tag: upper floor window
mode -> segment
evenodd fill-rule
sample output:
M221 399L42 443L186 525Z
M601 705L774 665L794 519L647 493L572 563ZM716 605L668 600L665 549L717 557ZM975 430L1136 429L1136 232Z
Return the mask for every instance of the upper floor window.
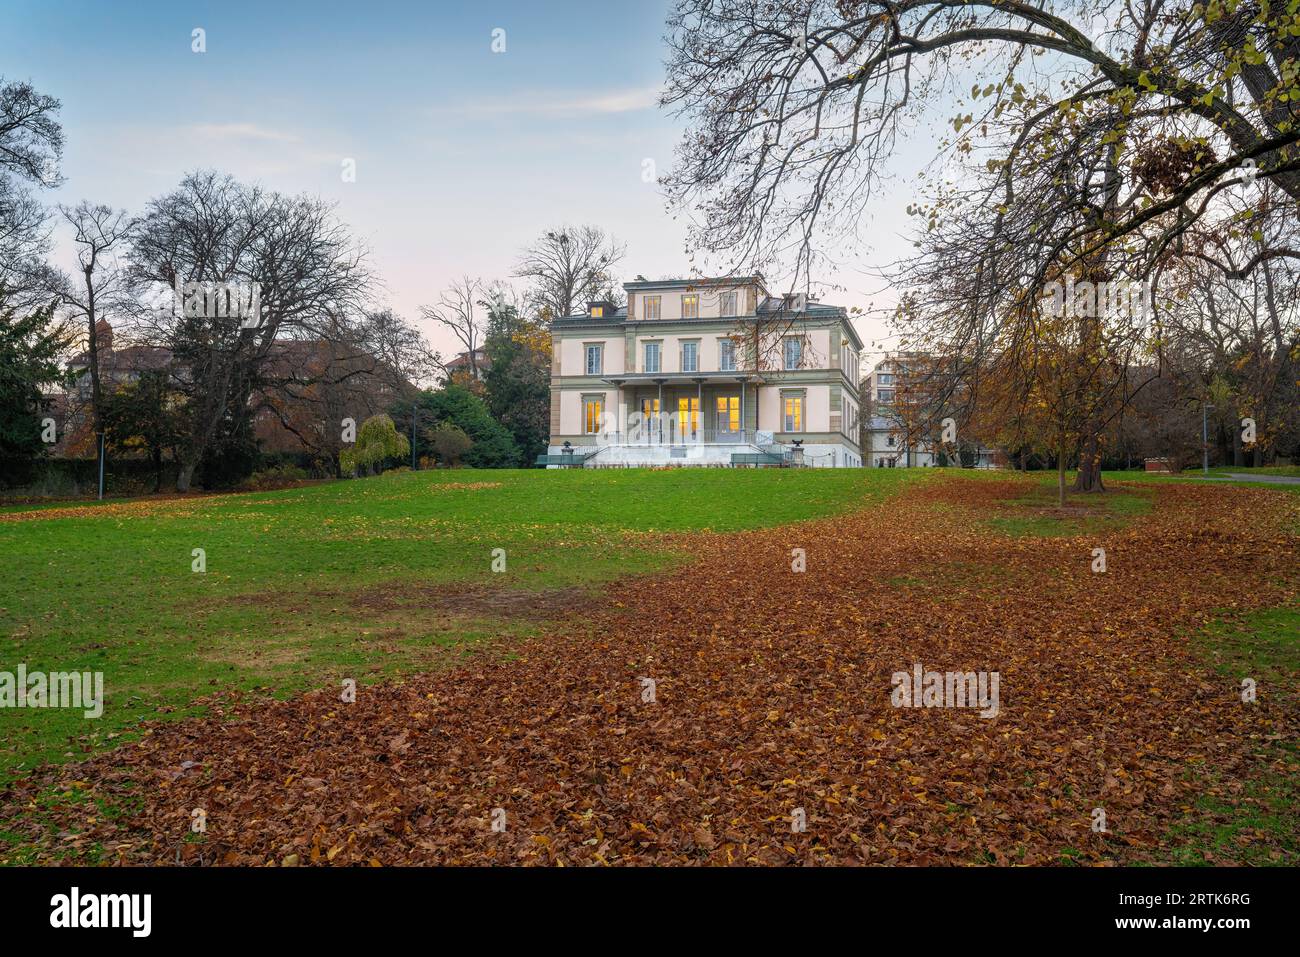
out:
M602 359L603 347L598 344L586 345L586 374L590 376L595 375L600 375L602 371Z
M879 389L877 392L877 401L880 403L893 403L895 396L895 390L891 389Z
M660 344L656 342L650 342L645 344L644 349L644 372L660 372Z
M693 372L698 371L698 350L699 346L698 342L692 341L688 341L681 344L681 371L686 372Z
M590 313L591 317L598 318L603 317L603 306L592 306Z
M720 315L724 317L733 317L738 315L737 310L737 293L733 291L721 293L720 302Z
M890 386L894 384L894 375L891 373L879 373L877 376L877 384L883 386Z
M661 296L646 296L644 300L644 314L646 319L659 319L661 316Z
M735 342L728 338L719 340L719 371L735 371L737 367L736 365Z
M803 353L802 347L803 343L801 338L791 337L783 340L783 350L784 368L788 370L797 369L802 365Z
M896 437L892 434L887 437L887 447L896 447Z
M803 430L803 397L790 395L783 398L783 432L799 432Z
M681 311L683 319L693 319L698 317L699 298L697 294L684 295L681 298Z

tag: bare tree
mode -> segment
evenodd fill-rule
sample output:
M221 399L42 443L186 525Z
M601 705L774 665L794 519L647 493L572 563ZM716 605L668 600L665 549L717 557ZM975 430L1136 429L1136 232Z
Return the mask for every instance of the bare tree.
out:
M523 252L514 275L531 282L525 297L531 307L548 319L572 315L589 301L604 298L621 305L622 294L613 273L625 255L627 249L595 225L550 229Z
M388 377L394 386L405 383L420 384L430 381L443 364L440 354L431 348L419 330L388 308L367 311L361 327L362 344L368 354L374 357L378 366L376 374Z
M93 428L97 438L103 435L103 400L99 358L100 344L98 340L97 323L104 313L106 306L123 293L122 275L116 261L116 252L128 238L130 225L125 212L105 205L95 205L83 200L75 207L59 206L60 213L73 229L82 283L80 291L72 282L65 286L64 302L73 309L72 318L83 320L86 332L88 367L91 380L91 407Z
M414 381L432 374L435 354L430 353L419 333L387 309L349 317L331 311L328 324L320 324L313 338L280 341L266 359L260 375L262 385L255 395L256 411L270 414L324 465L338 472L340 450L344 448L342 427L345 419L361 422L388 409L396 401L409 397L416 389Z
M677 172L665 181L670 197L699 208L693 243L732 256L735 268L755 269L791 256L796 282L809 282L819 228L851 233L882 183L900 131L940 105L958 104L951 137L936 160L944 174L918 209L920 254L899 265L893 278L914 293L903 307L916 341L943 356L949 378L972 377L1011 350L1027 397L1052 367L1035 343L1047 331L1055 358L1078 373L1072 382L1049 375L1063 402L1061 422L1079 422L1080 490L1100 490L1101 437L1129 381L1117 356L1142 348L1148 332L1122 315L1074 314L1073 329L1045 320L1039 301L1052 282L1150 284L1184 251L1190 227L1230 217L1217 197L1255 178L1272 182L1291 202L1250 212L1252 229L1274 220L1292 224L1279 241L1239 266L1238 272L1275 258L1297 258L1295 201L1300 198L1300 129L1290 108L1277 108L1300 50L1300 15L1245 0L1227 12L1158 0L1078 2L1051 9L1019 0L954 4L939 0L680 0L670 23L671 56L666 100L690 120ZM1038 67L1041 53L1053 58L1050 72Z
M476 314L475 309L483 303L484 287L482 280L465 276L443 291L437 304L419 307L423 317L449 330L465 350L473 380L479 379L478 356L485 329L484 321Z
M10 305L30 306L41 300L47 305L58 285L58 278L44 263L49 247L48 212L21 184L25 182L46 188L57 186L61 181L59 166L64 141L62 130L55 116L60 107L58 99L35 91L28 83L6 83L0 76L0 287L8 289Z
M1161 196L1125 198L1097 242L1110 243L1162 220L1150 252L1154 255L1206 212L1206 195L1230 187L1247 163L1300 200L1300 125L1281 97L1300 49L1296 12L1285 13L1245 0L1230 13L1160 0L1068 2L1059 13L1019 0L954 4L941 0L680 0L669 22L670 59L664 104L678 108L691 123L679 150L679 169L664 181L671 197L701 209L692 237L701 248L731 252L740 268L757 269L793 250L797 280L809 274L815 225L822 220L851 228L881 185L900 130L938 103L969 101L971 113L959 109L951 124L968 145L949 144L963 155L983 144L978 161L996 172L997 202L1037 202L1044 197L1036 183L1026 190L1017 156L1048 167L1082 143L1114 145L1113 131L1130 131L1153 146L1163 130L1183 144ZM1039 70L1036 52L1047 51L1055 58L1053 71ZM1053 203L1042 203L1041 222L1052 223ZM1131 149L1125 163L1137 165L1141 154ZM983 81L962 93L972 74ZM977 65L958 71L968 55ZM973 144L972 133L992 140Z
M228 175L207 171L187 175L176 191L151 201L133 230L130 277L135 292L145 304L162 293L164 306L140 310L136 319L146 338L171 348L193 419L188 439L181 451L177 490L187 490L196 467L224 424L247 413L252 395L267 386L268 362L287 341L328 339L342 316L360 312L370 280L363 255L327 203L308 197L289 197L238 183ZM230 310L228 295L233 288L253 309ZM184 302L177 302L174 290L180 288Z

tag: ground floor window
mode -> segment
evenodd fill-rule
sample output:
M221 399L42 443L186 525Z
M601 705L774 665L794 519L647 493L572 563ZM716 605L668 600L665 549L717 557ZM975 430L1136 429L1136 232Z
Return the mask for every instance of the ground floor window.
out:
M599 434L601 430L603 405L603 396L584 396L583 403L584 433L590 435Z
M804 427L803 410L803 395L785 395L783 399L783 432L802 432Z

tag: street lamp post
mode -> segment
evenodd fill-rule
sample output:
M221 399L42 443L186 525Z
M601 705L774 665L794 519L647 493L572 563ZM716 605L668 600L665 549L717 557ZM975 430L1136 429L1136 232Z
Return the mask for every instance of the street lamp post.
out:
M105 434L101 430L98 434L98 499L102 501L104 497L105 487Z
M1203 442L1203 475L1208 476L1208 411L1215 409L1213 405L1203 402L1203 432L1202 436Z

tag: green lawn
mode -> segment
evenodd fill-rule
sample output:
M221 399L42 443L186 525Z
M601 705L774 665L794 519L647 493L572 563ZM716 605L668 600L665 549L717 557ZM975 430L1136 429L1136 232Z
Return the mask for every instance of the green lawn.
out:
M1068 494L1063 509L1058 507L1056 477L1040 478L1032 493L1003 503L1002 514L989 518L988 522L993 528L1012 536L1055 537L1107 532L1122 527L1135 517L1149 512L1153 504L1151 494L1145 491L1111 488L1104 494Z
M524 634L614 576L657 571L683 558L660 533L702 529L732 531L824 516L878 500L922 473L908 470L725 470L446 471L407 473L272 492L93 506L81 514L0 523L0 670L103 671L107 703L103 718L88 721L72 710L0 708L0 782L43 760L65 760L118 741L144 718L193 714L195 699L216 690L239 689L284 694L353 677L362 682L406 670L433 667L465 651L479 638ZM505 549L506 572L492 572L492 551ZM206 573L191 571L195 548L206 552Z
M1102 476L1106 482L1171 482L1204 481L1204 474L1198 466L1176 474L1162 473L1148 473L1141 470L1113 471L1105 471ZM1250 475L1300 477L1300 466L1236 467L1227 466L1221 467L1216 466L1209 469L1210 478L1221 478L1231 473ZM1262 486L1290 490L1300 489L1300 485L1269 482L1252 482L1247 478L1219 484L1250 486Z
M1285 476L1292 477L1300 477L1300 466L1289 465L1287 466L1266 466L1260 467L1238 466L1218 466L1209 468L1211 474L1223 474L1236 473Z

